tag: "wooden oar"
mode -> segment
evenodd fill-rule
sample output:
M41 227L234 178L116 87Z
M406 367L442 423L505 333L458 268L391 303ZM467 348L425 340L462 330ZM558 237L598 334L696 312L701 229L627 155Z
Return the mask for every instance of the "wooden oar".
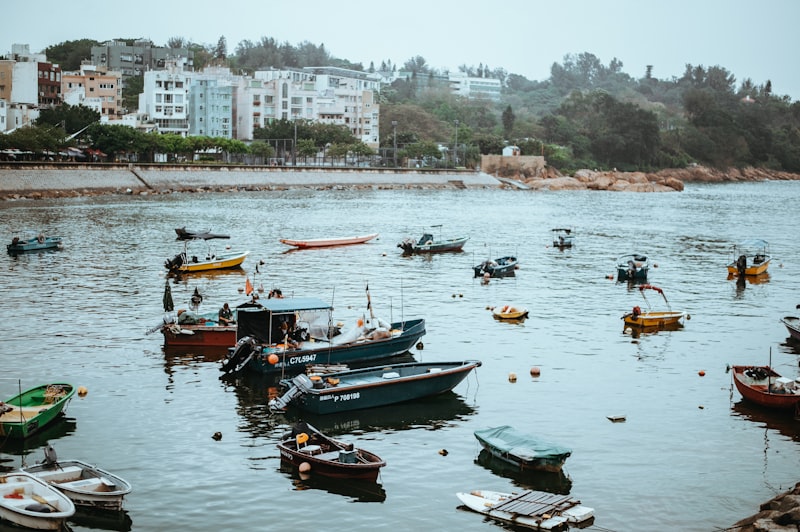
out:
M45 504L49 506L58 512L62 511L57 507L48 501L48 500L41 496L36 494L32 494L31 497L36 501L42 504Z

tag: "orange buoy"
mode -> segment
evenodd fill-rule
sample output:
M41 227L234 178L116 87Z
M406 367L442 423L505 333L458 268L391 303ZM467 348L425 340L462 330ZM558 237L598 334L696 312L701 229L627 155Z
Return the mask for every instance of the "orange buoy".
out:
M540 368L535 366L531 368L530 371L531 376L538 377L540 374Z
M509 373L508 380L513 383L516 382L517 378L516 374L512 372L513 373Z
M273 353L268 356L268 361L269 363L274 365L278 363L279 359L278 355L277 355Z
M698 375L702 377L706 374L704 370L700 370L698 373Z

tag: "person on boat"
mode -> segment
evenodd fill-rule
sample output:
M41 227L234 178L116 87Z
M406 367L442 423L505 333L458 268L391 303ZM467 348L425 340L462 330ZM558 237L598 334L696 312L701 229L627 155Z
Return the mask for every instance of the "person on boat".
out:
M281 335L285 344L287 348L297 348L299 345L298 341L294 339L294 327L290 327L288 321L282 321L280 327L281 331Z
M230 308L228 303L226 301L218 313L218 320L221 325L227 325L236 323L233 317L233 312Z

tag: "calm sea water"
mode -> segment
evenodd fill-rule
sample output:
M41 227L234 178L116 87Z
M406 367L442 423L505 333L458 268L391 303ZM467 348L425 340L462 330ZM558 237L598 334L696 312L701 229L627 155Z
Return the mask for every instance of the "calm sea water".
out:
M24 445L3 442L0 467L11 468L41 459L44 442L52 442L61 457L92 461L133 483L124 516L82 516L70 525L73 529L198 530L336 529L341 530L498 530L502 527L460 508L455 492L474 489L514 490L528 487L571 494L596 509L596 531L718 530L756 512L759 504L800 481L800 422L746 406L732 385L727 365L772 363L783 376L797 377L800 352L778 320L800 304L800 258L796 230L800 182L689 185L681 194L636 194L589 192L534 193L502 190L316 191L106 197L0 203L0 225L6 240L25 228L63 235L65 250L2 258L0 296L3 303L0 397L44 382L62 380L88 388L88 394L71 402L65 421ZM353 319L364 310L368 283L374 310L385 319L425 317L428 332L413 358L426 361L480 359L484 364L451 394L407 405L312 419L313 424L381 455L387 462L377 486L301 478L281 467L276 442L298 415L270 416L265 405L273 384L247 374L230 381L219 380L219 356L201 353L164 354L161 335L145 333L161 319L165 259L181 250L173 229L183 226L229 233L232 238L214 245L251 250L242 271L192 276L171 286L177 307L186 306L195 287L205 296L201 311L215 311L225 301L238 305L247 275L257 287L332 301L341 320ZM572 448L563 477L520 477L482 459L473 430L506 424ZM621 314L643 301L639 291L607 277L615 273L615 257L636 251L647 254L654 264L649 282L663 288L673 308L691 314L683 329L635 337L623 330ZM766 281L739 286L725 274L733 243L755 237L769 240L774 258ZM471 236L462 254L403 257L395 244L436 224L444 237ZM380 232L379 239L360 246L289 252L278 238L316 238ZM487 257L516 254L522 265L516 276L482 285L470 268ZM487 307L508 303L527 305L531 317L521 325L494 321ZM577 245L566 251L551 248L551 227L573 226ZM613 415L625 415L625 423L609 422Z

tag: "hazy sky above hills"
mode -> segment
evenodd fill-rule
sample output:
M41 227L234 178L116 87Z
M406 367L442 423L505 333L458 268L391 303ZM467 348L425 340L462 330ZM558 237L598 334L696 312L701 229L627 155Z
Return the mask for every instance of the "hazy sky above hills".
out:
M748 77L758 86L771 79L773 92L800 101L800 34L796 27L800 17L800 0L765 0L760 2L740 0L508 0L493 2L470 0L407 0L399 2L301 0L296 2L269 0L140 0L121 4L100 0L39 0L35 2L7 0L3 4L4 22L0 36L0 50L9 52L13 43L29 44L33 53L63 41L90 38L98 40L144 37L161 46L176 35L201 44L215 44L224 35L231 54L242 39L257 42L263 37L272 37L279 42L324 44L331 55L369 66L389 59L400 67L410 58L421 55L432 68L455 70L461 65L498 67L536 81L548 79L553 62L562 62L566 54L592 53L606 66L615 57L623 63L623 71L636 78L643 77L647 65L653 65L653 76L662 80L682 76L686 64L723 67L735 75L738 84Z

